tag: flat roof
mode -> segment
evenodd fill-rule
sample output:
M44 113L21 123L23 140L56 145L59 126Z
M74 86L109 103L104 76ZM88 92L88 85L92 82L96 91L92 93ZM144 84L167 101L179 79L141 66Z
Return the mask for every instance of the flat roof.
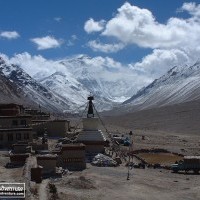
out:
M37 120L32 120L32 122L71 122L68 120L39 120L35 119Z
M23 107L23 105L22 104L12 103L0 103L0 107L9 106L18 106Z
M62 147L66 147L77 146L86 146L82 143L72 143L70 144L62 144Z
M63 144L61 148L61 152L65 151L66 150L85 150L85 145L81 143L76 143L74 144Z
M32 118L32 115L13 115L15 116L11 115L13 116L0 116L1 119L6 118Z
M58 156L54 154L47 154L43 155L38 155L37 158L39 160L54 160L58 158Z
M4 128L6 129L1 128L0 131L1 132L7 132L14 131L12 132L17 131L32 131L32 128Z
M26 144L22 144L24 143L20 144L14 144L11 146L30 146L32 145Z
M184 159L200 159L200 156L184 156Z

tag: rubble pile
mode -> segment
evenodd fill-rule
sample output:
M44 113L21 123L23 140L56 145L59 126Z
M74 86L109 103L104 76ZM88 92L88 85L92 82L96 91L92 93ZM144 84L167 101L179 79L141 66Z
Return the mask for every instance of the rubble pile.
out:
M116 161L110 157L102 154L100 153L98 154L94 157L92 161L92 165L103 167L114 167L118 165Z

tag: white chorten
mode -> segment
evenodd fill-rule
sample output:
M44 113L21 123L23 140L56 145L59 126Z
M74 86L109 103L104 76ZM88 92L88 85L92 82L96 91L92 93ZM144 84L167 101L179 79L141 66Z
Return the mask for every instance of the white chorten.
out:
M106 144L106 138L102 132L103 131L99 130L99 118L94 117L93 104L92 100L94 99L91 95L89 98L88 96L89 103L87 117L82 119L83 125L83 129L79 134L77 138L77 142L82 143L86 145L86 152L89 153L100 153L104 152L104 147Z

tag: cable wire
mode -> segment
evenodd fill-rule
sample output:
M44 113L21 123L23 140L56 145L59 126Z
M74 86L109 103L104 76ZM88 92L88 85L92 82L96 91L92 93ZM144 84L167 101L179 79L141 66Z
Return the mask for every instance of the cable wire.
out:
M80 117L81 119L83 117L84 113L87 109L88 107L88 103L86 103L86 106ZM73 131L74 134L79 125L81 121L80 118L76 125L74 129L74 133ZM84 103L84 105L85 105L85 104Z

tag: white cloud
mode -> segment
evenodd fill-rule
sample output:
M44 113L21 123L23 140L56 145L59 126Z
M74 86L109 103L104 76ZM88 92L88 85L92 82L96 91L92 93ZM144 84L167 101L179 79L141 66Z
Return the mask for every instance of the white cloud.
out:
M0 58L2 58L7 63L9 63L9 57L7 55L0 53ZM1 60L1 59L0 60Z
M0 37L2 37L8 39L18 39L16 38L20 37L19 33L15 31L4 31L0 33Z
M58 22L59 22L63 19L60 17L55 17L54 20Z
M151 11L147 9L143 9L129 3L125 3L117 10L117 14L114 16L104 24L104 29L102 29L99 36L107 37L108 40L111 37L118 41L119 46L115 46L111 44L104 44L100 43L95 40L88 42L89 45L94 51L113 52L120 50L129 45L136 45L142 48L150 48L153 52L145 57L140 61L131 64L132 68L139 74L143 74L149 80L153 78L157 78L175 65L191 64L192 63L199 59L200 51L200 4L192 3L184 3L178 11L189 13L189 17L184 19L185 18L172 17L168 19L166 23L159 23L154 16Z
M72 36L71 34L71 38L67 41L67 46L74 46L76 40L78 40L78 38L74 33Z
M136 45L143 48L160 49L181 49L187 51L195 48L199 48L200 40L200 4L192 3L184 3L180 10L188 12L191 16L187 19L174 17L169 18L166 23L159 23L153 15L151 11L147 9L143 9L126 2L117 10L117 14L112 18L106 22L104 20L103 25L100 25L100 22L95 22L92 18L85 23L85 30L89 33L96 31L100 31L100 36L113 37L119 41L119 43L123 43L125 48L126 45ZM97 44L97 42L91 42L92 46L94 50L100 49L100 45L102 46L103 44Z
M188 3L184 3L182 7L180 7L182 8L178 10L182 11L186 11L192 15L195 16L200 16L200 4L198 5L194 2L190 2Z
M44 36L46 37L36 38L32 38L31 41L37 45L37 49L39 50L43 50L47 49L60 47L63 42L62 40L55 39L54 37L50 36Z
M118 14L108 21L102 34L102 35L107 36L111 36L116 38L120 41L127 45L134 44L138 45L139 47L152 48L183 48L181 47L187 48L188 46L195 45L200 42L200 26L199 21L192 21L187 19L171 18L164 24L157 22L151 11L137 7L126 2L122 7L118 9ZM195 4L184 4L182 8L184 10L190 11L193 15L197 16L198 12L200 12L200 6ZM191 38L188 40L185 38Z
M111 53L116 52L124 48L124 45L122 43L112 44L104 44L99 42L95 40L90 41L88 42L88 46L95 51L100 51L106 53Z
M170 69L175 66L180 65L191 64L191 59L188 54L183 51L175 49L169 50L154 49L152 53L146 56L142 59L142 61L134 63L129 65L130 66L140 74L142 74L144 75L153 81L154 79L159 77L165 73Z
M50 59L45 59L43 56L39 55L35 55L33 56L27 52L26 52L19 54L15 54L14 56L10 58L10 62L16 64L20 66L27 72L32 76L39 72L46 75L46 76L50 75L58 70L59 71L63 71L64 69L63 65L62 65L55 61Z
M71 36L72 40L77 40L79 38L74 34Z
M99 21L95 21L91 18L85 22L84 29L87 33L98 32L103 30L105 22L104 20Z

